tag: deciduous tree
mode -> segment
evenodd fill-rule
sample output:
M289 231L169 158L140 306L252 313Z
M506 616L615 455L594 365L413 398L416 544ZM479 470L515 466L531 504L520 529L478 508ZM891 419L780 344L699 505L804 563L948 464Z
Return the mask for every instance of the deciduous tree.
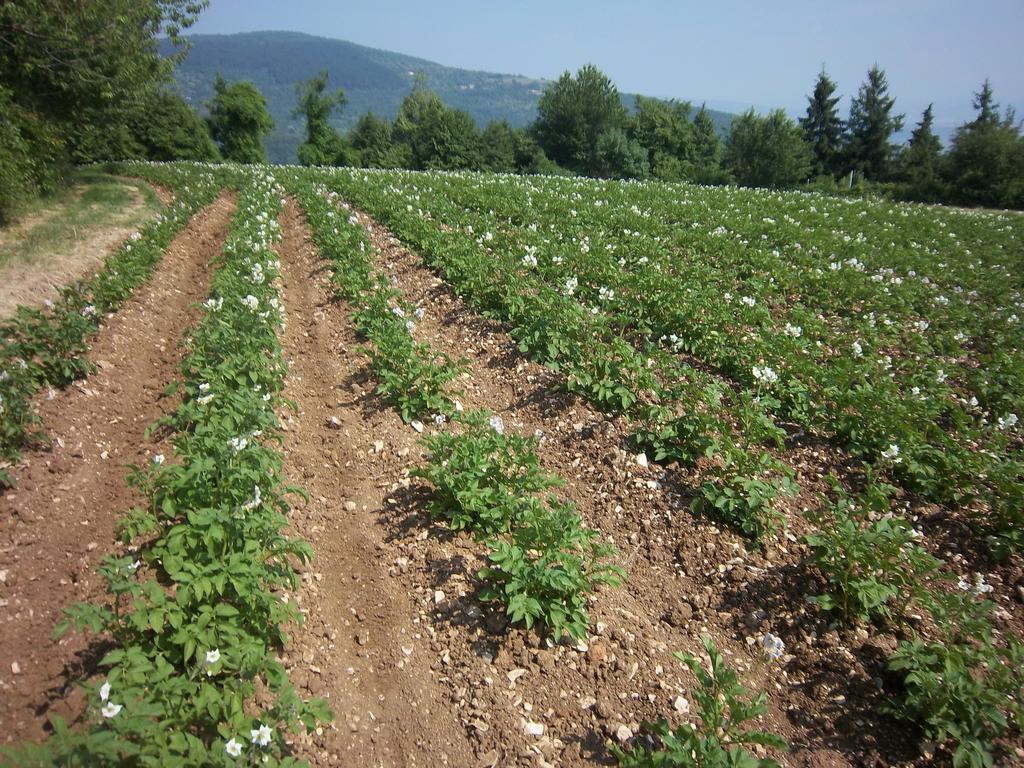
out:
M806 180L812 165L812 155L801 130L782 110L776 110L764 117L759 116L751 109L733 121L725 150L725 165L740 185L778 188L789 187Z
M690 118L692 106L687 102L665 101L637 96L636 110L630 121L629 135L645 149L651 174L659 180L676 181L692 178L692 162L696 141L694 125Z
M538 116L532 129L539 144L549 158L558 164L583 175L598 175L604 164L597 151L599 137L609 131L622 130L626 127L627 111L621 102L618 90L607 76L594 65L587 64L573 76L567 71L555 82L547 86L538 103Z
M266 102L261 92L250 81L238 81L229 85L219 74L214 84L215 96L209 104L210 114L208 119L212 136L219 146L225 160L242 163L259 163L267 161L266 149L263 144L263 138L273 127L273 121L267 109Z
M297 105L293 115L305 118L306 130L306 138L299 146L297 152L299 163L308 166L326 166L349 165L354 159L354 153L337 130L329 122L330 115L348 102L342 89L329 94L325 93L328 76L327 71L322 71L315 76L296 85Z

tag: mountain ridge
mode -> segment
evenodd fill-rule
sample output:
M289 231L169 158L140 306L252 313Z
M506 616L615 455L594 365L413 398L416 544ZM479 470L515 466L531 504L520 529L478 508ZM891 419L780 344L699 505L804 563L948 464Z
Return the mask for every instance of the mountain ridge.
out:
M514 127L521 127L533 122L539 97L550 80L517 74L505 74L451 67L410 55L368 47L347 41L295 32L267 31L226 34L206 34L186 35L192 47L175 72L175 80L183 95L202 113L213 94L213 82L218 72L228 80L250 79L265 96L276 127L266 141L271 162L293 162L304 128L301 119L293 116L296 83L327 69L330 89L342 88L349 102L330 121L344 133L367 111L393 119L401 102L412 87L417 74L426 75L427 85L451 106L467 111L482 129L489 120L506 120ZM726 128L733 115L709 109L719 130ZM636 95L622 93L623 103L632 108ZM160 48L165 55L174 50L165 39Z

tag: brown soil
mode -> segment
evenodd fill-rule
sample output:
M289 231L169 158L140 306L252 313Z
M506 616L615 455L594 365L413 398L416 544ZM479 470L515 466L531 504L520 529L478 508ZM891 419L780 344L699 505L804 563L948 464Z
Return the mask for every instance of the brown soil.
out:
M234 207L233 198L225 195L196 215L170 246L149 280L100 330L88 354L98 372L67 389L39 399L38 409L53 444L52 449L32 451L11 471L19 485L0 499L0 549L3 565L0 578L0 730L8 742L41 739L50 716L74 717L83 705L72 684L94 667L99 649L88 644L83 636L73 631L57 642L50 638L64 608L82 600L103 599L103 582L95 571L102 558L114 550L115 519L140 498L125 482L128 464L143 465L156 453L171 449L144 436L145 428L174 408L174 399L163 397L163 391L177 376L182 353L178 343L196 315L191 306L207 294L211 259L220 253Z
M75 239L64 248L50 252L28 261L14 259L0 267L0 319L12 316L19 305L38 307L46 300L57 300L62 287L77 280L91 277L109 256L145 221L138 216L146 205L142 194L134 191L133 202L119 211L117 217L111 224L98 228L88 228L78 233ZM12 228L0 233L0 243L13 241L25 236L35 226L60 213L63 207L57 206L32 215ZM157 188L157 196L165 205L169 191Z
M454 712L447 709L447 686L432 669L435 658L429 646L422 595L409 581L393 578L394 545L385 540L389 531L376 523L392 484L386 479L400 474L405 462L394 452L411 448L413 433L388 409L363 410L364 358L356 351L357 341L341 307L330 303L331 289L325 262L317 256L298 208L290 200L283 216L284 239L280 246L287 328L282 342L291 366L284 395L298 405L298 412L284 412L286 474L309 493L308 505L297 498L293 516L294 533L313 543L315 559L304 575L299 601L306 618L305 628L293 631L294 643L286 654L291 678L299 689L328 699L336 718L333 724L298 748L313 765L420 766L473 764L471 746ZM374 454L373 440L383 440L388 451Z

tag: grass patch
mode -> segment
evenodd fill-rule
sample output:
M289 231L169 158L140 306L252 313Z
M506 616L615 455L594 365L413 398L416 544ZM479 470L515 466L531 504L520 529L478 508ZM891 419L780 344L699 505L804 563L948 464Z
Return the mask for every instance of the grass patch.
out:
M118 178L95 170L80 170L74 175L68 188L54 196L40 202L24 213L22 225L0 230L0 267L15 263L30 263L46 255L71 252L84 233L107 227L134 227L161 209L161 205L152 188L140 180Z

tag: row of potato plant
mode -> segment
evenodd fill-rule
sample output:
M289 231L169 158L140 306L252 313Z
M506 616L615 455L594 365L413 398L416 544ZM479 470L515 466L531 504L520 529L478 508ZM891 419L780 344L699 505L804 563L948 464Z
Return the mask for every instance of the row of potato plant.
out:
M1021 348L1021 285L1012 266L1021 261L1020 223L1011 218L837 201L817 196L707 190L667 185L623 185L573 181L499 178L466 174L338 173L336 184L425 251L456 250L455 240L463 233L475 235L494 272L516 287L532 279L607 319L609 328L652 358L655 346L696 358L763 402L766 411L833 438L910 489L942 502L974 505L1000 554L1020 547L1024 517L1019 501L1024 491L1024 464L1020 460L1020 388L1013 385L1024 364ZM436 265L469 294L487 291L448 264ZM686 431L691 414L675 420L658 413L656 432ZM561 339L560 325L544 342L557 350ZM712 209L703 198L724 195L720 209ZM667 457L679 448L669 440L661 446Z
M371 342L366 350L379 383L377 392L392 403L406 421L423 430L422 418L439 430L424 439L433 461L417 472L438 489L432 513L446 518L453 529L467 529L486 544L490 565L477 574L485 585L480 596L483 601L502 603L510 620L551 632L556 641L564 635L583 640L589 627L587 597L601 584L619 584L623 571L608 561L616 552L592 530L585 528L574 506L542 493L561 481L540 471L533 440L506 433L501 417L483 412L464 413L449 384L460 374L460 366L412 338L421 311L408 305L381 274L373 274L369 242L357 216L324 187L300 181L296 175L294 189L305 210L321 253L334 264L334 280L340 294L356 307L352 315L358 329Z
M715 457L696 505L714 510L750 535L758 535L773 524L771 501L781 489L792 489L784 469L771 478L777 463L761 446L773 444L781 448L783 435L772 414L794 415L794 403L809 402L807 387L784 387L777 371L768 365L751 365L753 382L737 381L730 387L698 370L683 368L650 345L624 345L616 334L642 322L635 312L617 323L615 310L599 303L616 295L614 287L599 294L590 309L578 299L579 278L569 277L559 292L556 279L536 280L541 245L499 245L506 208L497 193L472 207L459 203L462 175L407 175L398 184L393 174L337 173L331 185L382 218L400 237L414 247L480 310L510 322L524 352L567 374L568 384L600 406L619 396L616 408L641 421L639 441L652 447L658 460ZM890 514L889 492L880 493L869 463L864 499L845 497L810 542L815 553L812 561L832 584L833 592L819 598L823 609L837 608L847 617L884 618L893 598L917 587L912 603L933 617L930 625L899 646L889 664L904 677L905 690L891 711L920 723L930 738L951 744L958 764L986 764L995 739L1008 729L1019 728L1020 677L1010 674L1021 647L1016 641L999 639L988 618L995 605L950 594L950 583L957 580L920 549L911 526ZM1020 533L1019 496L1012 493L1019 461L1009 451L1015 425L1006 420L989 429L988 449L1007 482L990 496L995 530L1010 546ZM891 442L878 461L880 472L905 481L900 452ZM575 365L593 365L596 359L611 374L586 380ZM642 379L655 402L645 404L630 383ZM631 351L649 355L643 365L623 366L607 361L644 359ZM433 192L431 184L452 184L457 191ZM872 517L848 511L868 506ZM601 386L580 387L580 381L597 381ZM685 352L676 338L671 345ZM683 404L674 411L665 404Z
M781 494L794 492L790 471L767 451L768 445L779 446L782 432L772 422L759 398L740 396L739 420L726 408L732 393L712 377L657 349L643 353L619 336L606 314L586 309L572 297L557 292L528 273L520 273L495 260L486 232L479 234L472 227L441 229L419 210L394 205L394 196L403 193L394 186L348 184L343 172L328 181L378 214L401 238L422 253L480 313L506 320L523 354L565 374L567 388L589 400L604 411L625 413L638 422L635 444L653 453L656 460L675 459L691 464L707 458L706 478L696 503L698 507L755 539L777 525L773 502Z
M1021 730L1024 722L1024 645L1016 637L1002 637L991 621L999 606L983 597L992 590L980 575L972 579L955 574L921 547L921 535L903 518L892 515L890 497L895 489L877 480L869 472L865 489L856 499L837 486L833 509L815 516L821 530L804 537L811 551L806 561L823 575L827 589L813 600L843 623L874 622L902 632L905 636L888 659L888 668L900 677L902 688L885 707L890 714L920 725L925 738L949 748L955 766L978 768L992 765L997 739Z
M40 430L38 417L31 404L31 398L42 388L60 388L88 374L92 368L86 357L89 337L96 331L106 315L117 310L149 276L168 245L196 212L213 201L221 187L211 167L198 165L150 166L136 165L120 170L142 176L173 191L176 199L163 213L128 237L118 250L109 256L96 276L64 287L57 302L48 302L44 308L18 307L14 316L0 325L0 462L15 462L26 442L45 439L45 433ZM0 487L14 483L9 473L0 468Z
M286 642L285 626L302 618L286 592L298 585L295 563L310 560L308 544L285 536L287 494L301 492L284 484L276 409L287 406L280 394L287 368L277 335L285 315L275 286L280 266L272 246L281 233L277 219L283 192L268 172L257 169L241 179L238 208L213 283L204 318L188 339L180 407L157 426L171 431L174 457L155 456L149 466L134 469L131 480L146 493L147 505L125 514L120 529L130 554L105 558L101 571L108 584L108 601L73 606L57 634L73 625L115 645L99 662L105 676L88 684L87 728L71 730L58 719L52 739L40 749L28 749L15 760L29 764L147 765L296 765L285 739L299 729L311 730L331 717L324 701L300 699L277 655Z

